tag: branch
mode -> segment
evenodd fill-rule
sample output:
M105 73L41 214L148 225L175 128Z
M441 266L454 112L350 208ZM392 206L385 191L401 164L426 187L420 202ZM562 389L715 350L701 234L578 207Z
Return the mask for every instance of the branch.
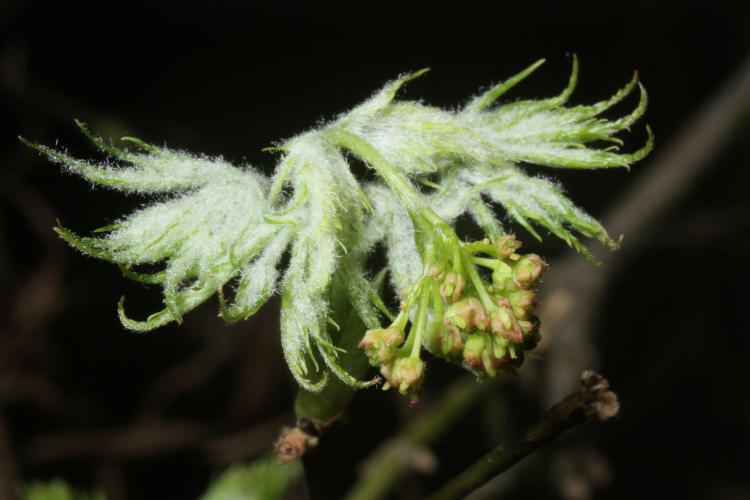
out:
M366 464L362 476L345 498L349 500L372 500L383 498L397 481L410 470L418 466L425 454L422 448L430 444L446 431L451 424L472 407L479 398L498 386L504 379L492 379L479 384L472 378L458 381L445 391L443 397L412 422L399 436L386 442L376 450Z
M108 460L116 461L140 458L186 450L194 450L205 454L208 461L217 464L230 463L268 450L274 430L291 417L285 412L249 428L237 432L217 435L212 427L196 421L158 418L142 419L124 427L67 431L33 437L24 444L22 456L28 464L36 465L59 461L67 461L84 457L92 457L102 462Z
M456 477L429 498L433 500L446 500L463 497L498 474L502 473L525 457L564 432L588 420L607 420L617 415L619 408L618 398L614 392L609 391L609 382L596 372L588 370L581 375L581 388L565 398L542 415L538 421L525 430L522 436L509 446L500 445Z

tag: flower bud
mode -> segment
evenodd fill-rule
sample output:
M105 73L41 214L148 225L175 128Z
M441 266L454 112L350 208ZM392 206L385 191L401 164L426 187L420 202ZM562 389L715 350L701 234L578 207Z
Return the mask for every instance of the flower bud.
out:
M495 243L497 250L497 254L499 258L504 259L508 259L517 249L521 248L521 242L515 239L514 235L505 235L498 239Z
M444 321L447 325L457 327L462 330L469 329L475 327L485 331L489 325L489 320L485 309L476 297L470 297L458 301L451 305L447 310L444 316Z
M381 370L391 386L399 388L399 392L404 394L417 392L422 383L424 375L424 362L419 359L410 357L396 359L386 370Z
M512 307L513 314L520 320L523 319L529 319L534 308L537 303L536 294L531 290L519 289L508 294L508 298Z
M513 272L511 267L504 262L497 260L497 268L493 271L492 276L492 284L496 289L501 290L506 289L509 283L512 279Z
M404 331L398 328L393 327L389 327L383 331L382 337L384 344L388 346L393 348L398 347L404 342L405 336Z
M477 332L469 337L466 342L463 355L466 363L470 366L481 369L490 377L496 376L498 370L505 368L515 362L519 362L512 358L508 341L502 338L495 337L491 339L489 335L483 332Z
M497 336L491 340L492 348L492 355L497 359L501 359L507 356L508 351L507 346L508 348L509 341L505 338Z
M466 281L462 274L455 271L449 271L446 275L444 280L440 287L440 293L446 303L451 303L456 301L460 296L466 284Z
M491 330L502 337L510 340L519 341L523 341L523 334L517 319L513 314L508 303L501 302L499 307L490 311L490 320Z
M506 307L501 307L492 310L490 313L491 328L493 332L506 337L505 333L511 330L513 325L511 317L511 313Z
M441 281L446 278L446 274L445 265L441 263L432 263L428 269L427 274L437 281Z
M452 326L447 326L443 325L439 334L440 348L443 356L450 357L460 356L461 352L464 348L464 344L461 331L458 327Z
M513 276L516 282L522 285L531 286L536 283L546 269L546 264L537 254L526 254L519 259L513 266Z
M476 333L469 336L465 344L463 355L464 359L468 365L479 369L483 365L482 354L485 350L487 346L487 339L486 334L480 333Z
M535 291L520 289L522 290L517 290L509 294L508 298L514 307L525 308L533 308L537 303L537 299Z
M518 323L520 327L523 334L523 338L525 339L532 335L538 330L539 322L538 318L530 313L529 319L519 320Z
M369 358L373 358L377 356L377 353L382 345L384 329L374 329L372 330L367 330L364 336L358 345L360 348L364 349L366 354Z
M395 349L404 342L404 331L397 328L390 327L386 329L378 329L368 330L363 338L359 343L359 347L364 349L367 356L371 361L372 364L376 365L387 363L391 361L395 355Z

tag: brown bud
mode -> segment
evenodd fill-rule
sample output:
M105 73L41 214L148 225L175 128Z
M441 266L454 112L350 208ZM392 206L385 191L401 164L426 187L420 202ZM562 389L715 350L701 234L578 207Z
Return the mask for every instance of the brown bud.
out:
M274 448L278 454L279 458L283 463L287 463L305 454L310 449L314 448L318 443L318 438L309 434L298 427L290 428L284 427L278 439L274 444Z

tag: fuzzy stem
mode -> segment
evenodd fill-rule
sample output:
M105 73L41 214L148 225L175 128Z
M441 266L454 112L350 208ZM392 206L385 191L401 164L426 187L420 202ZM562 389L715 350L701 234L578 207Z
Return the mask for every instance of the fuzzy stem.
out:
M424 204L418 194L406 178L385 159L376 149L365 140L354 134L345 130L333 127L327 130L326 134L327 138L340 147L350 150L375 169L378 174L393 190L409 213L413 218L418 215L420 209Z

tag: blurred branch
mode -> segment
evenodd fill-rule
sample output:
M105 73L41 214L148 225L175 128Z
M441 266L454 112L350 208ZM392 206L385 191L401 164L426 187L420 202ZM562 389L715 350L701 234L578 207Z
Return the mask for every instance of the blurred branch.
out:
M210 431L208 427L194 422L183 420L172 420L155 419L136 423L127 427L95 430L65 431L49 435L42 435L31 438L24 447L23 454L28 463L39 463L93 456L101 458L114 459L134 458L172 451L194 445L207 437Z
M271 436L275 436L284 423L289 422L293 417L294 412L290 411L280 414L248 429L235 433L214 438L203 443L201 448L206 454L209 461L213 463L233 463L269 450L271 446Z
M609 390L608 381L596 372L586 370L581 376L581 388L569 395L542 415L539 420L526 429L520 438L508 446L500 445L456 477L429 498L433 500L447 500L461 498L486 482L496 475L505 471L522 459L564 432L588 420L607 420L615 416L619 410L619 404L616 394Z
M192 421L155 418L136 422L126 427L104 429L68 431L33 437L25 445L23 451L24 462L34 464L88 457L95 457L99 460L118 460L145 457L177 450L196 449L205 453L211 462L226 463L242 459L270 449L272 438L282 422L292 418L292 413L288 412L269 419L252 428L231 434L215 436L213 427Z
M208 381L233 358L237 357L243 352L239 345L239 336L228 333L207 342L204 347L198 350L192 355L165 370L148 387L146 393L142 399L140 412L142 416L161 412L176 397Z
M372 500L383 498L401 477L414 467L414 458L425 455L419 452L421 448L431 443L447 430L451 424L472 407L479 398L497 387L503 379L492 379L479 384L472 378L464 378L446 389L441 399L434 404L406 427L399 436L386 442L376 450L366 464L363 475L346 497L347 500Z

